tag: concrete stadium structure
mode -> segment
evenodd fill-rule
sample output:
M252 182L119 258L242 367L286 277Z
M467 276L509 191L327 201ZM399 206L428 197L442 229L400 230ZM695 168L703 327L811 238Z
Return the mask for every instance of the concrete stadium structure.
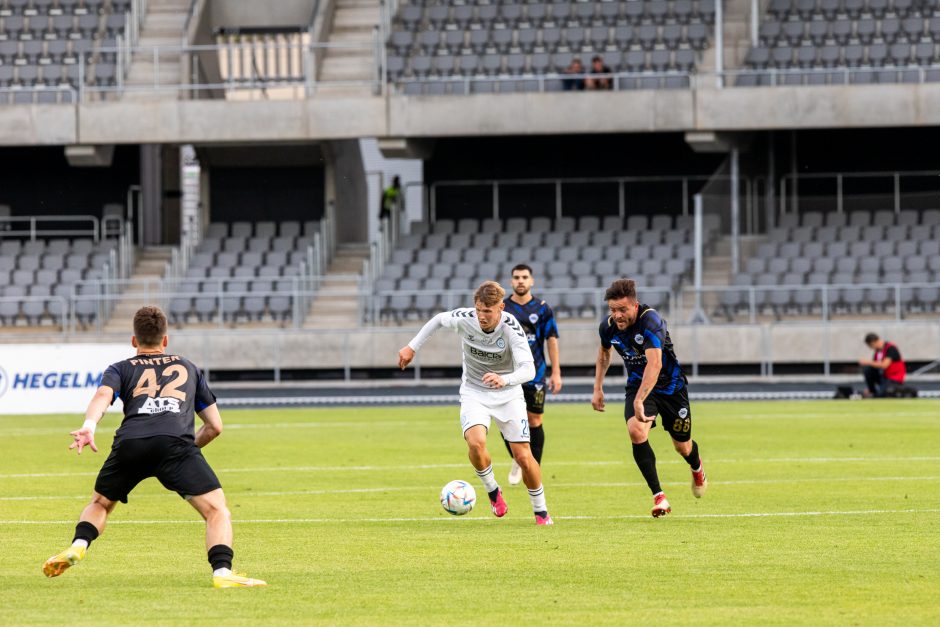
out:
M122 254L108 266L110 287L91 296L74 293L72 304L98 297L93 321L18 324L0 328L3 342L54 341L82 342L116 337L128 312L147 300L179 304L180 327L173 345L212 370L267 371L329 369L348 377L355 370L391 369L395 352L414 329L382 326L366 304L398 244L398 224L385 223L379 235L368 188L393 170L378 172L365 166L358 140L375 137L386 158L422 159L427 181L414 184L422 199L419 222L431 230L440 221L457 219L460 205L439 192L457 167L439 155L458 154L469 137L485 155L487 141L571 140L574 154L611 135L638 142L668 138L687 153L680 161L664 149L640 175L635 164L603 175L567 177L554 170L537 178L558 194L522 219L549 218L559 225L572 218L616 216L625 230L632 214L691 219L691 198L698 190L721 232L704 246L705 297L695 302L693 272L683 265L665 309L686 363L719 368L745 364L766 375L775 365L811 362L827 374L856 361L865 350L859 339L870 330L893 336L914 333L924 341L904 348L908 361L928 363L940 356L940 328L930 317L937 303L916 301L924 310L891 309L891 293L883 296L884 310L834 318L827 312L775 317L756 312L727 324L699 324L719 310L721 288L761 286L757 278L779 251L763 248L784 216L807 211L891 210L894 215L940 208L936 184L905 196L900 180L930 175L930 159L880 167L894 181L893 196L870 192L871 204L843 205L843 170L832 170L839 194L831 209L812 206L811 177L801 177L795 136L821 129L917 129L940 125L940 83L931 83L919 65L918 83L738 86L770 3L732 0L716 5L715 25L683 87L574 92L549 91L546 85L562 75L509 74L505 67L459 80L527 80L538 88L525 93L409 95L388 79L388 42L407 5L375 0L285 0L264 8L247 0L134 0L114 49L118 72L113 83L86 79L71 87L75 97L53 103L10 101L0 107L0 145L13 156L25 147L65 147L67 158L86 165L110 166L113 147L139 147L139 180L128 180L127 221L113 247ZM232 215L210 192L233 165L248 168L279 166L317 177L310 216ZM209 256L195 258L210 222L309 222L319 224L272 265L265 262L274 248L226 250L223 243ZM577 23L580 29L602 19L613 30L620 21L663 27L682 20L672 3L644 0L604 1ZM216 305L193 300L206 288L203 282L180 287L187 278L209 279L223 252L226 280L237 280L238 294L225 294L226 284L217 282L217 301L253 302L250 318L262 327L230 326L233 314L203 315ZM476 183L492 192L493 203L476 202L474 219L507 220L519 206L499 197L514 179L533 178L522 167L502 175L461 176L457 184ZM595 212L563 208L562 186L598 183L615 179L620 202ZM565 364L588 366L595 360L596 327L580 315L565 327ZM657 175L681 177L681 203L665 192L630 206L625 199L640 178L652 183ZM195 214L186 214L185 161L179 147L190 146L205 166L191 198ZM422 354L423 367L453 366L448 343L441 338ZM57 212L14 204L12 217ZM272 287L259 301L250 288L262 278ZM409 249L401 264L417 263L423 242ZM276 283L290 283L288 301L273 293ZM49 86L18 84L0 89L24 92ZM617 70L615 80L636 80L643 74ZM694 246L691 229L672 245ZM617 44L613 35L595 45L605 52ZM636 8L652 2L667 8L646 13ZM910 256L925 257L921 270L934 269L920 247ZM586 42L577 53L587 57L598 50ZM103 2L100 23L117 8ZM435 261L449 245L444 239L436 243ZM938 280L934 274L920 274L918 284ZM887 3L879 19L891 19L892 4ZM804 241L808 239L789 231L779 237ZM747 296L731 304L747 309ZM257 268L277 267L263 278ZM529 8L513 24L520 29ZM748 257L757 261L744 274ZM743 191L729 192L729 180ZM917 13L927 20L928 4Z

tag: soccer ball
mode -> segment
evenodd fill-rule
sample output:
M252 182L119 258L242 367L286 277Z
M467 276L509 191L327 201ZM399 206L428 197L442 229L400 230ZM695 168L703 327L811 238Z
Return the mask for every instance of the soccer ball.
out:
M454 480L445 485L442 490L440 496L440 501L444 510L454 515L464 515L471 511L476 501L476 496L474 488L465 481L458 480Z

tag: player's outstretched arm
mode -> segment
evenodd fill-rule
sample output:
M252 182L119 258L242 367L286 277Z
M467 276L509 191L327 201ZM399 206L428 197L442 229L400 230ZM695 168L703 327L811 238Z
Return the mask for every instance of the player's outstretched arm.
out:
M409 343L399 351L399 367L403 370L409 365L414 358L417 351L437 330L447 325L447 321L451 319L452 317L450 312L443 312L438 314L429 320Z
M557 337L547 337L547 343L548 353L552 364L551 373L548 382L549 390L554 394L560 393L562 386L562 382L560 366L559 344Z
M204 422L195 435L195 443L197 447L202 448L221 434L223 427L218 405L214 403L208 406L198 413L199 418Z
M592 406L595 411L601 412L605 411L605 404L603 388L603 382L610 365L611 359L611 348L606 348L600 345L596 362L595 377L592 400Z
M94 453L98 451L94 438L94 434L98 423L110 405L114 397L114 392L112 388L102 385L97 390L86 410L85 420L81 428L70 433L74 441L69 445L69 450L77 449L78 455L82 453L83 448L88 445Z

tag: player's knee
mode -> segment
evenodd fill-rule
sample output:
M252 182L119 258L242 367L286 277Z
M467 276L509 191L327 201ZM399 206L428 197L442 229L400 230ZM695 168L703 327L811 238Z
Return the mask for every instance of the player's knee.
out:
M630 420L628 423L628 432L633 444L640 444L646 440L648 436L647 431L635 420Z
M474 455L479 455L485 452L486 448L485 440L482 440L474 438L468 438L467 442L470 453Z
M527 447L513 447L513 457L518 465L524 470L526 470L536 464L534 457L532 456L531 449Z
M217 503L211 503L206 514L206 518L209 519L219 521L231 521L231 513L224 501Z
M116 502L111 500L96 492L92 497L91 504L92 504L103 509L108 513L112 512L116 505Z
M676 451L680 454L684 456L688 456L691 452L692 446L691 440L685 441L684 442L673 440L674 447Z
M533 414L528 414L528 423L531 428L539 428L542 424L542 419L541 415Z

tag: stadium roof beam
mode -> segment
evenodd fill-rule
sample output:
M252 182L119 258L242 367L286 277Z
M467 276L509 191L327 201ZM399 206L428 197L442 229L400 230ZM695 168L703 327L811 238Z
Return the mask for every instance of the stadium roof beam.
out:
M70 145L65 147L65 156L69 164L74 167L110 167L112 162L114 150L114 144L108 145Z
M430 157L433 151L434 145L433 140L420 140L397 137L391 138L382 138L377 141L378 147L383 156L388 159L426 159Z

